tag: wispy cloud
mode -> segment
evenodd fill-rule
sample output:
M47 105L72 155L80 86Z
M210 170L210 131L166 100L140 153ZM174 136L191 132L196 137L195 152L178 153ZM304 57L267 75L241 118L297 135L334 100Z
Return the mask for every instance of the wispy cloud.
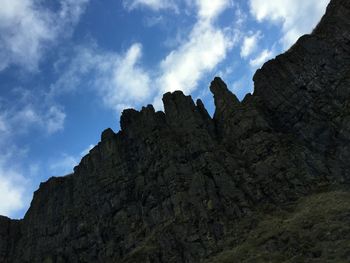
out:
M282 28L283 36L281 40L284 49L288 48L302 35L306 33L310 33L319 21L320 17L325 11L326 7L330 0L310 0L306 1L302 0L286 0L282 1L268 0L250 0L250 10L252 15L259 21L266 20L275 23L282 23Z
M8 101L1 98L0 109L0 148L2 149L0 153L0 214L12 217L22 216L24 210L28 207L33 187L31 184L30 176L38 170L38 166L34 163L26 167L24 160L26 160L28 150L27 145L23 144L19 145L17 141L24 136L26 136L32 131L42 134L51 134L63 129L65 114L61 108L50 101L46 100L44 93L36 91L30 92L28 90L18 89L14 92L18 101Z
M232 3L228 0L215 0L217 1L209 0L196 0L196 4L198 9L198 15L201 20L207 20L216 19L219 14L227 7Z
M230 2L226 0L218 1L196 1L197 20L193 25L188 36L180 40L178 45L167 53L158 65L146 70L142 63L142 44L134 43L124 52L120 53L103 50L96 45L79 48L76 56L67 67L59 81L52 86L55 91L71 90L77 88L86 76L93 76L90 86L97 92L106 106L119 112L126 107L136 107L154 98L155 107L160 108L161 96L164 92L178 90L189 93L195 90L201 78L216 67L219 63L225 59L228 52L238 40L236 30L226 28L222 29L215 25L215 20Z
M254 69L261 67L267 60L272 58L274 56L274 52L270 50L266 49L264 49L258 56L253 59L250 60L250 66Z
M77 49L76 55L57 82L52 85L50 93L57 94L64 92L69 92L79 88L83 80L89 76L93 76L92 81L89 82L89 88L98 94L103 101L104 105L119 112L125 108L136 105L148 98L151 94L149 73L144 70L139 64L142 57L142 47L140 43L135 43L128 48L125 52L118 53L105 51L94 45L87 47L81 47Z
M194 91L197 87L199 81L205 73L209 72L215 68L218 64L226 58L227 53L234 45L238 41L237 32L233 29L228 30L219 28L214 25L215 20L231 2L225 0L215 1L200 1L196 1L197 15L197 21L194 25L187 39L183 41L179 47L170 51L168 55L160 62L160 69L156 81L156 85L158 88L158 94L155 99L154 104L160 108L160 97L164 92L177 90L181 90L187 93Z
M4 144L4 139L0 137L0 146L3 150L1 151L0 158L0 215L3 215L11 217L18 217L17 213L24 209L28 206L31 193L30 189L31 189L29 180L25 178L21 172L21 170L16 164L16 160L19 156L23 154L23 148L22 150L12 146Z
M59 0L60 8L58 12L53 12L48 9L43 7L39 1L31 0L4 0L1 2L0 15L0 72L11 65L15 65L23 67L28 70L33 71L37 70L41 58L48 46L56 44L56 42L70 32L79 19L88 0Z
M142 7L146 7L152 9L150 10L158 11L164 9L172 9L176 11L178 8L174 1L170 0L124 0L124 5L127 9L131 10Z
M57 132L63 130L66 115L63 109L57 104L44 92L40 90L32 90L32 91L21 89L17 89L13 91L17 99L15 102L3 99L0 105L0 136L13 137L28 133L31 129L43 131L47 134L52 134Z
M160 63L161 73L157 81L157 83L161 93L168 91L181 90L188 92L193 91L196 87L198 82L205 72L212 70L220 62L225 58L228 49L232 47L234 40L227 36L222 30L214 28L211 24L204 23L200 21L194 27L187 41L176 49L171 51Z
M24 208L26 203L25 196L26 190L25 192L26 186L26 179L22 175L15 171L10 169L9 170L4 168L0 166L0 215L10 216L8 217L14 216L16 212Z
M246 58L256 51L256 50L258 46L258 42L262 37L261 32L259 31L255 33L244 37L243 42L243 44L241 48L240 55L242 58Z
M116 108L119 112L126 106L141 102L148 98L150 94L150 77L138 64L142 55L142 47L140 43L135 43L128 49L126 53L112 61L110 61L112 65L112 72L104 72L108 74L107 78L103 77L97 80L98 85L102 87L100 94L102 97L105 104L112 108Z

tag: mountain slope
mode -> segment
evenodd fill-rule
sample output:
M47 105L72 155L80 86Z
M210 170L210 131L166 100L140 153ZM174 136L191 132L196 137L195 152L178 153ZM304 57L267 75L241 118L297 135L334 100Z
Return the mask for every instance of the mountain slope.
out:
M332 0L324 17L312 34L304 36L287 52L266 63L254 76L255 91L240 103L220 78L215 78L210 86L216 107L214 118L210 117L201 101L193 102L191 98L178 91L163 95L164 112L155 112L151 104L139 111L129 109L124 111L120 120L121 130L116 134L109 128L101 134L101 140L80 163L69 176L49 179L36 191L30 208L23 219L18 221L0 217L0 262L201 262L205 260L212 262L232 262L236 260L240 262L289 262L320 262L330 255L326 262L347 262L349 254L346 250L350 235L346 224L349 218L347 189L350 179L350 106L350 2L346 0ZM317 240L312 229L309 235L298 236L304 226L303 219L320 226L319 231L327 231L320 218L314 218L313 213L322 214L319 202L329 204L336 209L325 210L324 217L335 223L330 225L331 236L319 235ZM326 246L333 235L341 251L333 259ZM319 241L315 246L299 247L294 242L305 243ZM296 202L300 205L290 211L289 207ZM339 228L340 234L334 236L332 230ZM266 233L273 226L279 229ZM263 253L265 248L270 254Z
M246 230L248 224L254 225L251 231L245 234L241 234L239 240L233 238L228 242L223 251L206 262L228 263L235 262L261 262L280 263L309 262L350 262L350 228L349 224L350 216L350 192L339 190L314 194L306 198L302 198L298 202L284 206L280 209L263 213L256 213L254 219L248 217L242 221L236 226Z

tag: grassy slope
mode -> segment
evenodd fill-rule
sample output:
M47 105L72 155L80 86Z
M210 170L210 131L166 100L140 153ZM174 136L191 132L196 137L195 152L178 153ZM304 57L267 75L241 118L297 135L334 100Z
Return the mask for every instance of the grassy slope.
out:
M283 263L310 262L350 262L350 192L340 191L333 191L329 192L315 194L301 199L291 208L281 211L270 213L268 215L260 214L258 222L252 230L245 234L245 238L242 236L241 242L225 249L223 252L207 261L213 263L250 262L270 262ZM237 225L238 228L243 226Z

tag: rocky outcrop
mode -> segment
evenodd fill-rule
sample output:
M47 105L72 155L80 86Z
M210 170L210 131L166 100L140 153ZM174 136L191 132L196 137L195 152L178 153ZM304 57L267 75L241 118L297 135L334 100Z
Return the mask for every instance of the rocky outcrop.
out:
M138 111L132 109L124 110L120 122L121 130L116 134L109 128L102 133L101 140L81 161L70 176L50 179L39 187L23 220L15 221L0 217L0 262L198 262L213 259L229 246L244 244L248 234L257 225L253 219L242 225L249 218L254 218L261 209L280 209L306 195L327 187L339 187L350 182L350 135L350 2L346 0L332 0L323 19L311 35L304 36L287 52L266 63L254 76L255 88L254 94L239 102L220 78L215 78L210 86L216 106L214 117L210 117L201 101L193 102L192 98L179 91L163 95L164 112L156 112L151 104ZM345 231L342 235L343 240L350 240L350 233ZM315 254L306 253L304 263ZM301 251L292 250L290 256Z
M20 228L19 221L15 220L11 220L5 217L1 216L0 217L0 259L3 261L7 262L11 257L11 256L15 251L15 245L20 237L21 236L20 232Z

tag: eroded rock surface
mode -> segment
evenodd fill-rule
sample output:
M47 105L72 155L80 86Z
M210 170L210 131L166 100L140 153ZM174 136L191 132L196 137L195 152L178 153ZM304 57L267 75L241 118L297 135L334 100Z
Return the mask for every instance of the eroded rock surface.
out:
M348 185L350 177L350 0L332 0L323 19L312 34L301 37L290 50L265 64L254 76L255 91L240 103L220 78L215 78L210 86L216 106L214 117L210 117L201 101L193 102L192 98L179 91L163 95L164 112L156 112L151 104L139 111L128 109L123 112L120 122L121 130L115 134L110 128L102 133L101 140L81 161L72 175L59 178L51 178L36 191L30 207L23 220L16 221L0 217L0 262L199 262L213 258L224 250L233 238L236 243L244 242L245 236L254 226L254 222L239 231L236 226L247 217L253 217L261 207L281 207L323 187ZM344 240L350 240L350 233L345 231L342 236Z

